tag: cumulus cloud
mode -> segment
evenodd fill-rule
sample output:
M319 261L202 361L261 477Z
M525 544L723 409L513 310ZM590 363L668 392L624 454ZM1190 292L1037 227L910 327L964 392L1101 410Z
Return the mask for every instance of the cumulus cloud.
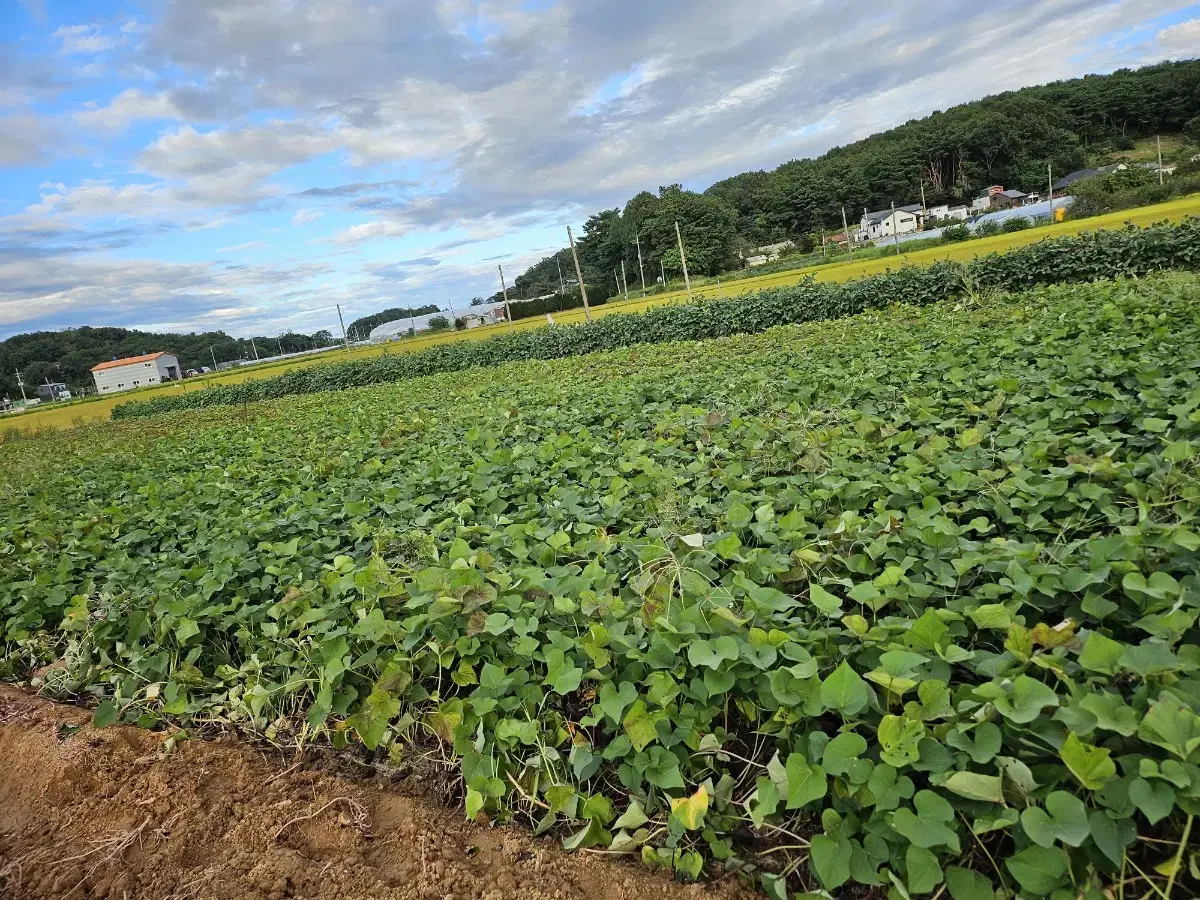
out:
M324 216L324 212L318 210L306 209L300 209L292 217L291 222L293 226L299 226L317 221Z
M1156 36L1157 41L1168 51L1188 56L1200 53L1200 18L1194 18L1165 28L1159 31Z

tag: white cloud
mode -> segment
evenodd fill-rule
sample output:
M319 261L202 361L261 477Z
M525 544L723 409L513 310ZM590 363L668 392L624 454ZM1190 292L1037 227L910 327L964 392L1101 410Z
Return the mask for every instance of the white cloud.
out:
M109 132L122 132L132 123L140 120L183 119L182 114L166 92L150 94L137 89L128 89L115 96L107 106L86 108L75 115L75 120L83 126Z
M55 31L52 36L61 40L61 52L68 54L98 53L109 50L117 46L118 40L103 33L99 26L92 24L82 24L70 26L62 26Z
M264 241L252 241L230 246L218 248L217 253L236 253L250 250L263 248L269 245Z
M355 244L364 241L384 237L390 237L394 238L402 236L409 230L407 225L392 221L383 220L363 223L349 227L329 238L333 243L344 244Z
M309 209L305 208L298 211L292 217L291 222L293 226L299 226L317 221L325 215L323 211Z
M1200 53L1200 18L1194 18L1165 28L1159 31L1156 36L1157 41L1167 50L1171 52L1176 52L1184 56L1194 56Z
M213 175L252 165L264 171L277 171L337 148L338 144L335 136L308 123L276 121L261 126L200 132L189 126L163 136L146 148L141 155L140 164L147 171L166 176L194 176Z

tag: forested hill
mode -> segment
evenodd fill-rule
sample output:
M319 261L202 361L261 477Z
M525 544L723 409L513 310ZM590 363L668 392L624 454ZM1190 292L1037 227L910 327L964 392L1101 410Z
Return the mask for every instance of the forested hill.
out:
M922 183L929 203L969 199L994 183L1029 191L1045 187L1047 162L1061 175L1087 165L1097 156L1128 147L1136 136L1183 131L1200 116L1200 59L1080 78L996 95L945 110L833 150L817 158L789 161L773 171L744 173L711 186L705 193L728 202L738 213L738 232L752 242L839 225L843 205L855 219L863 207L880 210L892 202L918 202Z
M20 391L14 374L20 369L31 397L36 395L35 385L45 381L64 382L73 388L92 387L91 368L100 362L153 352L166 351L177 354L184 369L213 365L213 356L219 362L254 357L251 339L235 339L222 332L194 334L159 334L112 327L83 327L54 332L38 332L14 336L0 343L0 397L20 398ZM311 335L290 333L277 337L257 337L253 339L261 356L326 346L334 340L327 330Z
M1200 61L1191 60L1080 78L996 95L932 114L809 159L792 160L771 171L750 171L721 181L699 194L673 185L638 194L621 209L602 210L589 218L577 243L587 282L608 283L624 259L630 272L636 270L635 236L640 236L644 273L652 282L662 267L676 277L680 271L673 223L678 218L684 235L691 272L713 275L738 265L737 251L787 239L809 244L815 232L840 229L842 207L853 224L864 210L920 201L922 186L928 204L968 201L994 183L1026 191L1045 190L1048 163L1060 175L1108 159L1114 152L1129 149L1137 137L1183 132L1200 143ZM534 296L559 288L553 255L516 278L516 297ZM641 279L630 274L632 286Z

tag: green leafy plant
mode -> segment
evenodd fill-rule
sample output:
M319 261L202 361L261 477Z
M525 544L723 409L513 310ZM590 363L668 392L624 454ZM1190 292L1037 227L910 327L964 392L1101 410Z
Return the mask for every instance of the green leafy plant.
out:
M228 724L284 745L320 740L369 760L437 759L452 772L467 814L558 833L567 847L617 849L691 880L720 869L751 874L776 898L791 891L975 898L1190 897L1199 860L1191 837L1200 802L1200 524L1200 279L1176 275L973 296L970 302L928 303L923 273L898 273L885 310L732 337L511 364L493 373L445 373L404 383L264 403L236 418L217 408L155 421L121 422L0 447L0 663L7 678L28 679L49 662L42 689L97 702L97 724ZM702 332L756 330L750 306L705 308ZM995 280L1044 277L998 258ZM1110 266L1076 246L1075 272Z

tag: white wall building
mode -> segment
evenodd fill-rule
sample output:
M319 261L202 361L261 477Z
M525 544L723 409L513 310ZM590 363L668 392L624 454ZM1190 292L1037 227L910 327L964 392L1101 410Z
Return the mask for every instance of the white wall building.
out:
M964 221L968 219L968 211L966 206L956 206L952 207L947 204L943 204L933 207L929 207L926 213L926 219L939 221L949 219Z
M916 204L874 212L864 212L856 238L860 241L877 240L895 235L902 235L920 231L922 226L922 207Z
M455 318L453 312L446 310L414 317L407 317L379 325L370 332L369 339L370 343L380 343L407 337L410 331L420 333L429 330L431 320L442 316L453 330ZM502 315L497 317L496 312L478 307L470 307L459 316L467 328L473 328L503 320Z
M124 359L117 359L97 365L91 371L99 394L108 394L182 379L183 374L176 356L165 352L160 352Z

